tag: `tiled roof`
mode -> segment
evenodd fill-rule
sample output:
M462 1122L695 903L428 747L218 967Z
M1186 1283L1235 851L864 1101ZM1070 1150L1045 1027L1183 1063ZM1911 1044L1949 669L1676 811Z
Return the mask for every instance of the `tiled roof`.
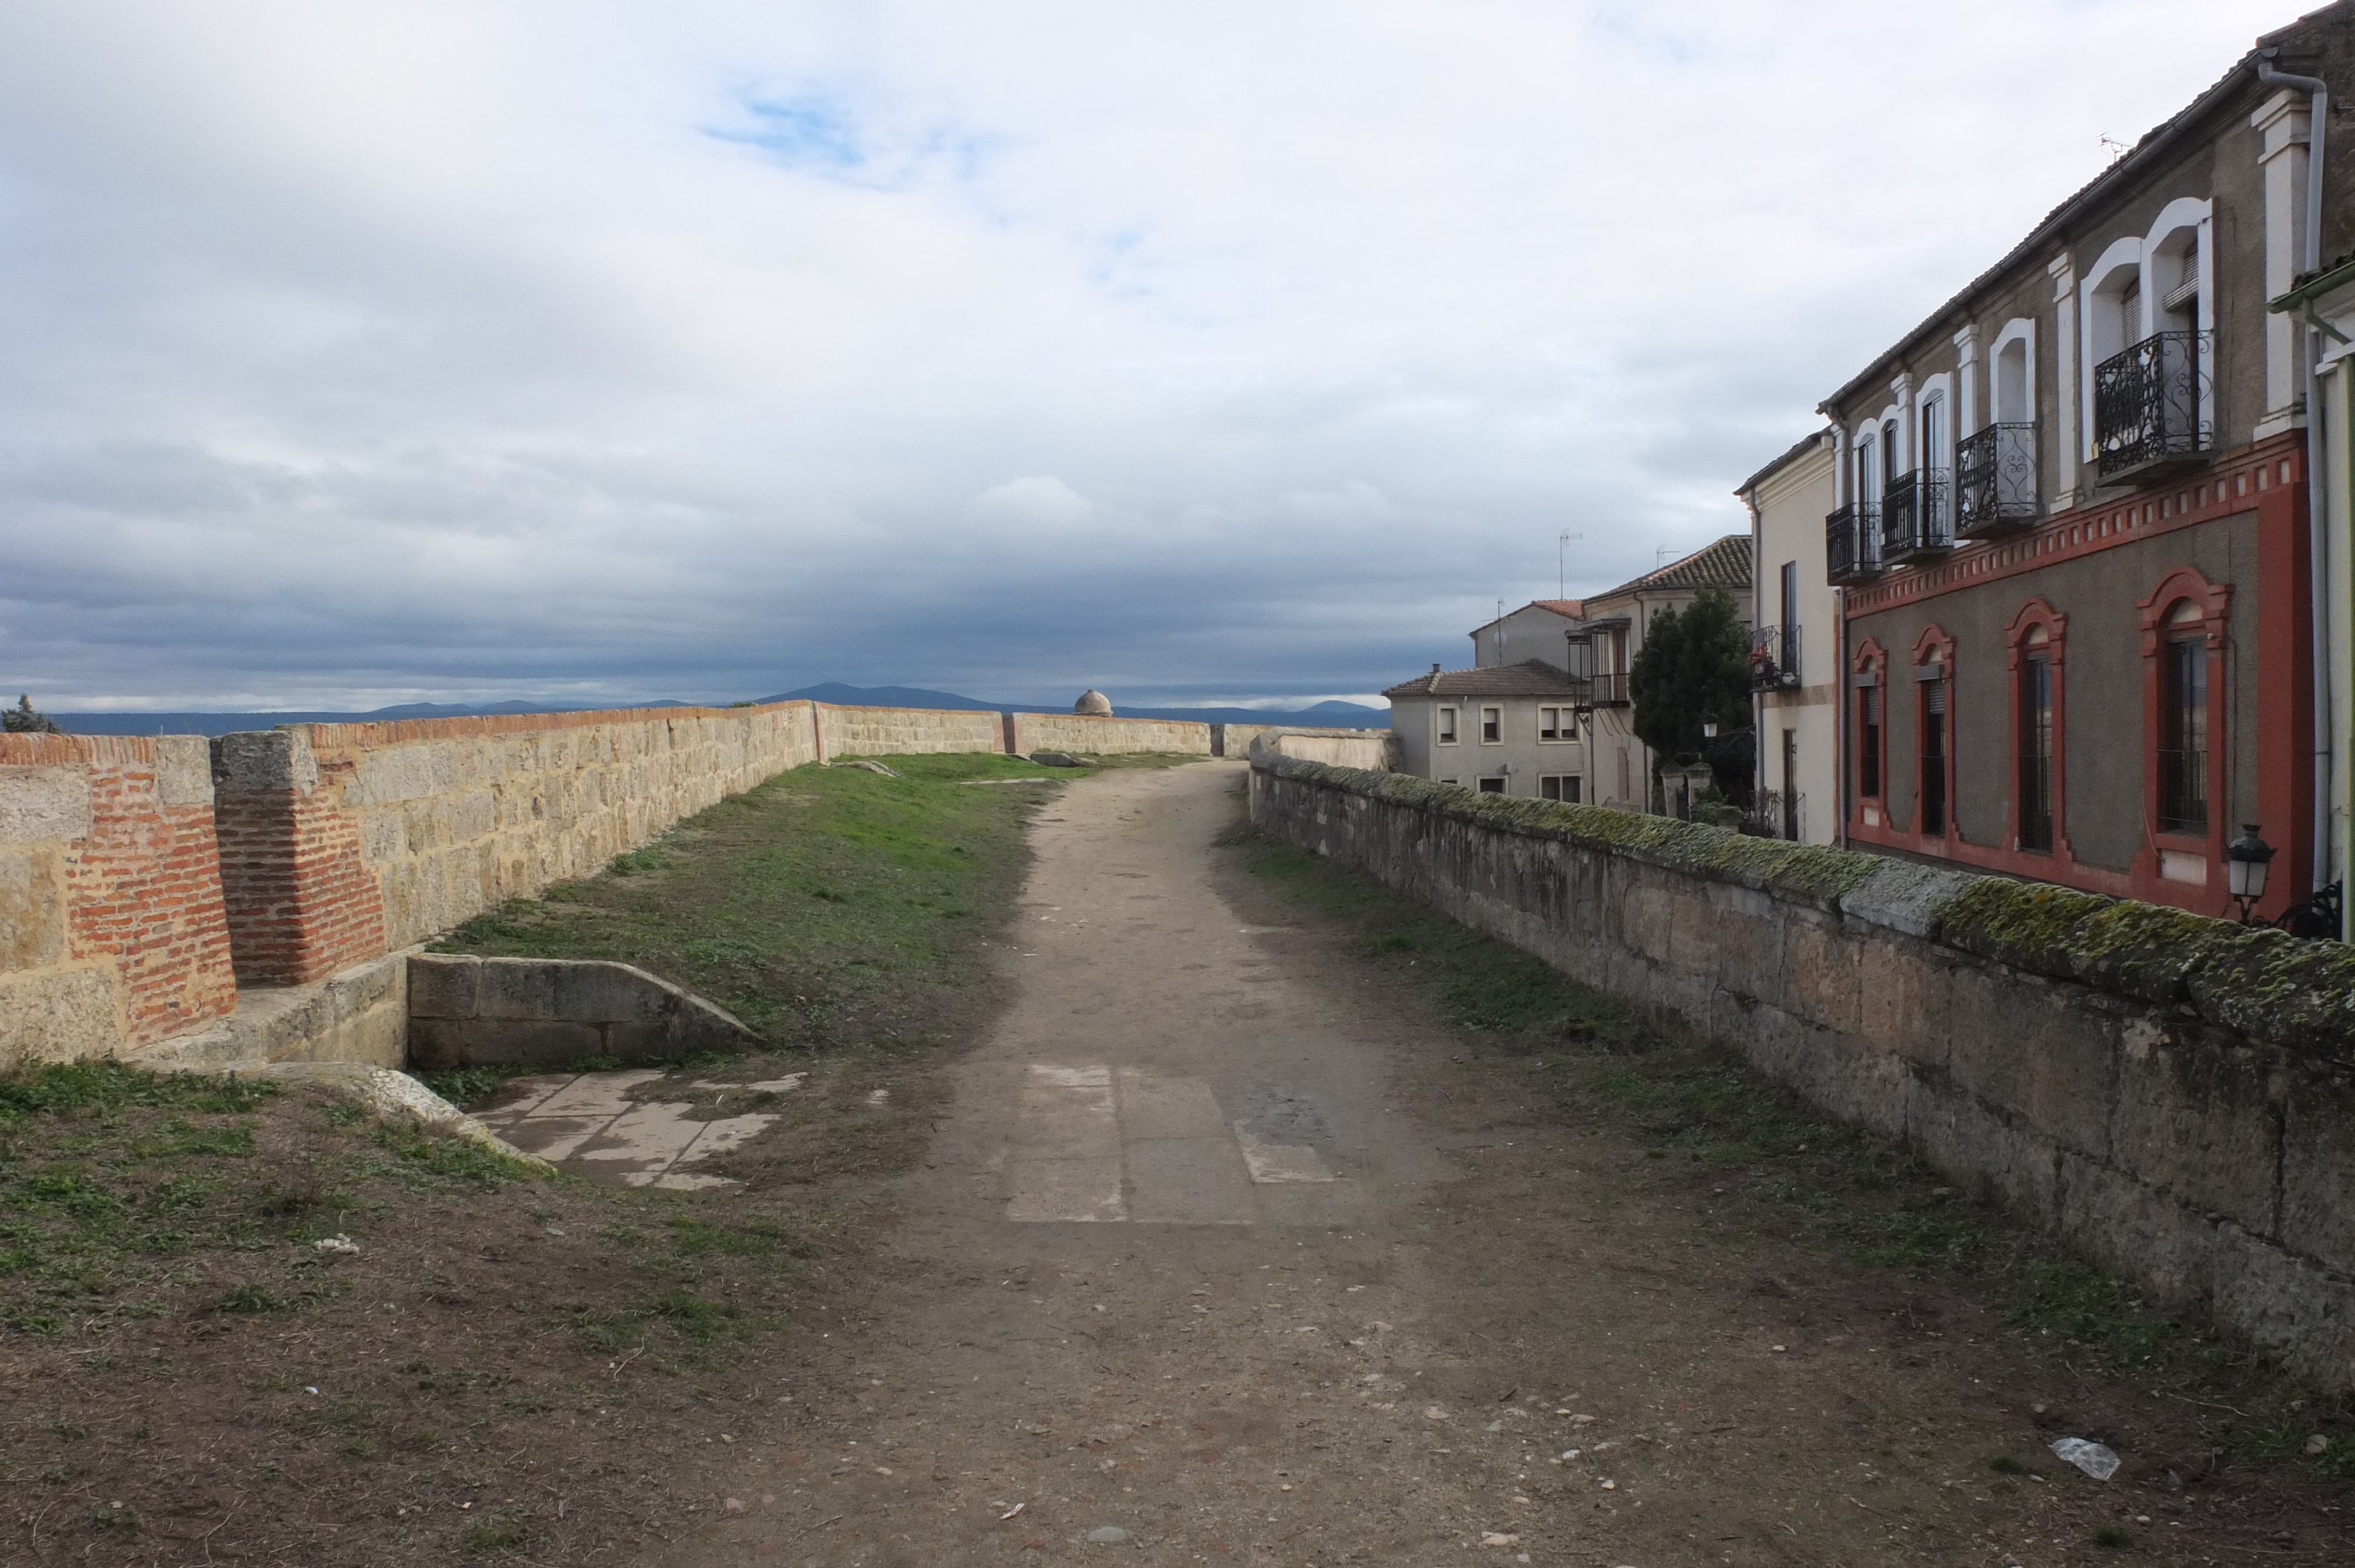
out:
M1604 593L1590 596L1585 602L1591 604L1635 592L1711 587L1747 589L1753 587L1752 537L1746 533L1726 535L1702 549Z
M1437 672L1392 686L1381 694L1388 698L1416 697L1568 696L1575 695L1568 672L1536 659L1510 665Z
M1739 496L1746 495L1773 475L1812 450L1827 436L1833 432L1828 427L1802 438L1782 454L1755 472L1736 488L1733 493Z
M1535 600L1474 630L1475 635L1527 609L1534 608L1545 609L1572 620L1580 619L1583 612L1582 601L1572 599Z

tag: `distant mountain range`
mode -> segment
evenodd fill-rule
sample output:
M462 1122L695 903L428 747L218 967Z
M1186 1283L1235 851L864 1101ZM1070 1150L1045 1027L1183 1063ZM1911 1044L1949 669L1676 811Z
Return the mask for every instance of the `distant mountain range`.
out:
M366 712L294 711L275 712L59 713L51 715L68 732L87 735L221 735L296 723L352 723L405 719L581 712L613 705L546 705L509 701L480 705L421 703L400 705ZM1118 708L1122 715L1213 723L1271 724L1295 723L1327 727L1388 727L1388 710L1327 700L1304 709L1284 711L1234 707L1196 708ZM1057 711L1045 705L981 701L954 694L900 686L861 688L839 683L826 683L759 699L762 704L801 699L847 705L996 711ZM698 705L671 699L629 705L642 709Z

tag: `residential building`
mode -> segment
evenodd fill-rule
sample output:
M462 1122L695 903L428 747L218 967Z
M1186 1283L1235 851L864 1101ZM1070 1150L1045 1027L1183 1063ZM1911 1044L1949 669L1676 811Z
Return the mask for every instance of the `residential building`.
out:
M1844 835L1858 845L2226 914L2224 845L2252 822L2278 852L2261 916L2272 916L2339 874L2316 814L2329 797L2328 732L2316 729L2318 609L2308 531L2306 358L2313 334L2295 311L2268 312L2309 266L2308 212L2320 214L2322 254L2341 254L2355 238L2355 163L2308 164L2311 76L2345 101L2355 84L2355 0L2340 0L2266 37L2210 89L2051 213L2009 252L1819 406L1835 428L1837 490L1826 526L1826 577L1841 590Z
M1636 736L1627 676L1652 622L1662 611L1687 607L1707 588L1723 588L1735 596L1744 625L1753 623L1753 545L1748 535L1729 535L1695 552L1583 601L1583 649L1572 655L1577 673L1591 676L1592 733L1589 743L1593 770L1590 799L1638 810L1657 810L1653 754ZM1740 722L1740 715L1726 715L1728 725Z
M1824 519L1835 504L1837 442L1831 431L1811 433L1747 481L1736 491L1752 515L1757 607L1751 657L1757 770L1753 820L1762 830L1785 839L1818 844L1835 842L1839 828L1838 721L1840 714L1838 594L1826 578Z
M1559 664L1533 659L1511 664L1448 672L1434 664L1430 673L1385 691L1391 705L1391 728L1400 747L1400 771L1488 792L1574 801L1587 800L1587 751L1578 708L1585 694Z
M1536 600L1471 631L1475 668L1498 667L1536 659L1559 668L1564 666L1567 637L1580 630L1583 606L1575 599Z
M2322 637L2318 643L2317 698L2321 729L2319 790L2318 885L2343 887L2350 865L2350 829L2355 826L2355 255L2310 272L2272 303L2275 313L2294 313L2316 354L2315 407L2320 411L2307 428L2312 478L2308 499L2321 525L2310 527Z

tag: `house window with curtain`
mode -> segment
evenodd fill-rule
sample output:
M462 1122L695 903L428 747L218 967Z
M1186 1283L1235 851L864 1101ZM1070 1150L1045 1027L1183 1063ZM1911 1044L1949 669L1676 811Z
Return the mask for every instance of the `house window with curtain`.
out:
M2054 844L2053 774L2054 743L2054 683L2049 636L2041 627L2029 631L2019 665L2019 849L2051 853Z
M2158 832L2200 836L2206 835L2209 821L2208 781L2209 708L2207 637L2200 608L2186 600L2171 610L2159 651Z
M1919 724L1918 771L1919 791L1917 831L1923 837L1945 837L1949 827L1948 760L1950 754L1950 683L1944 665L1934 661L1922 668L1932 673L1917 681Z
M1856 757L1856 789L1859 799L1878 801L1882 793L1883 724L1882 692L1878 684L1864 686L1858 691L1858 744Z

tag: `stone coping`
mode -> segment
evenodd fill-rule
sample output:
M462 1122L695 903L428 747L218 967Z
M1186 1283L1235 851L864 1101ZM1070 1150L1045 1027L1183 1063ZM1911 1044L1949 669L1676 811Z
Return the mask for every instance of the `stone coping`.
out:
M1934 942L2010 968L2182 1012L2248 1037L2346 1065L2355 1065L2355 948L2108 895L1888 859L1865 852L1747 836L1724 829L1601 807L1496 795L1402 775L1376 773L1278 756L1252 759L1254 770L1531 839L1550 840L1741 886Z

